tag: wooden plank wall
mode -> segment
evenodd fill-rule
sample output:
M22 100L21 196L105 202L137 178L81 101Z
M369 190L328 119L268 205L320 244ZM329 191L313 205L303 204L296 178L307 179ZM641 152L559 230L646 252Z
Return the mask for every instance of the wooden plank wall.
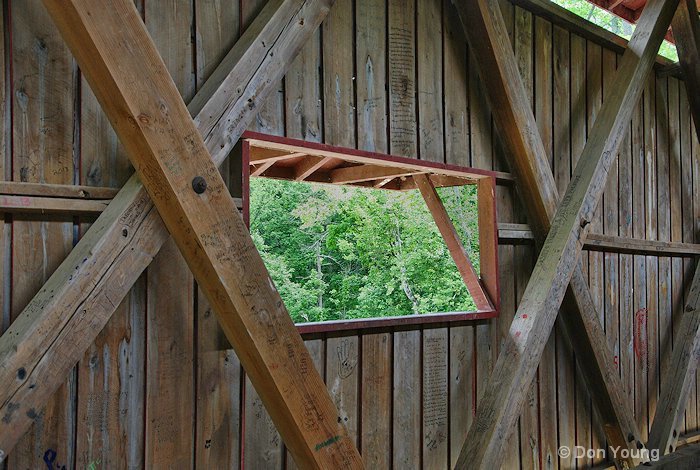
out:
M222 350L215 318L173 245L169 243L119 307L116 314L44 410L34 427L8 457L4 468L295 468L292 460L233 352ZM327 20L304 48L251 127L257 131L487 169L508 171L474 63L449 0L337 0ZM535 257L528 245L499 246L502 312L499 319L458 325L318 335L307 340L310 352L369 468L449 468L455 462L485 382L528 279ZM118 141L39 0L6 0L1 23L3 52L0 109L4 127L0 135L0 177L6 180L120 187L132 171ZM597 233L700 243L700 145L693 131L684 84L674 77L656 76L648 81L593 225ZM584 252L582 259L609 343L643 433L648 433L673 340L683 297L694 272L693 260ZM615 53L502 0L502 10L560 193L564 191L619 60ZM557 331L549 341L508 452L505 468L582 468L599 460L559 459L558 445L600 447L605 441L569 346ZM137 5L185 99L189 99L263 6L265 0L138 0ZM5 329L87 228L91 220L3 214L0 224L0 328ZM499 221L525 224L524 211L511 187L498 187ZM700 398L693 386L684 422L684 432L698 430ZM225 178L238 179L234 164L223 168Z

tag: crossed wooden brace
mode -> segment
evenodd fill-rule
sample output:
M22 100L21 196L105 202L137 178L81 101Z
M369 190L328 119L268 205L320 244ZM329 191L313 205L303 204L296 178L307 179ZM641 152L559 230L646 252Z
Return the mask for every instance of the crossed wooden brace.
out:
M362 462L344 429L336 424L335 410L312 367L304 367L310 360L244 228L240 224L210 158L220 163L253 117L255 109L330 8L331 1L271 1L191 103L190 112L196 116L194 126L135 10L126 2L114 1L116 15L92 10L87 1L74 0L67 6L54 0L44 0L124 143L154 202L134 176L0 340L0 377L12 379L0 381L0 416L13 423L0 431L0 449L7 451L31 424L28 411L42 406L107 321L122 298L165 241L169 229L219 314L220 321L297 462L312 469L329 466L360 467ZM658 49L634 38L630 43L644 60L634 68L636 79L650 68L648 57ZM667 17L675 8L666 6L646 15L649 30L657 33L666 27L651 28L657 16ZM517 419L518 406L497 409L498 422ZM208 184L205 193L194 192L191 182L195 176L203 176ZM51 366L54 371L55 383L40 383L36 379ZM610 380L603 367L590 366L587 371L594 377ZM603 402L614 403L604 386L599 397L594 386L591 394ZM608 436L625 435L619 419L605 428L619 427ZM536 127L523 127L527 139L537 140ZM551 199L540 206L550 205L549 219L553 216L557 190ZM498 434L498 439L490 439L491 448L500 446L507 436ZM538 179L522 180L524 194ZM592 332L597 327L582 317L578 320ZM306 374L289 374L290 368L306 370ZM534 372L539 355L528 365ZM464 3L458 6L464 22ZM261 327L255 320L259 318L267 319ZM578 287L587 293L585 282ZM484 9L482 19L489 21Z
M572 179L560 203L543 144L518 69L507 31L496 0L473 0L458 2L453 0L461 20L485 87L495 122L504 141L505 153L518 182L517 187L529 211L531 222L542 245L539 257L503 347L478 407L475 424L470 428L457 463L458 468L498 468L503 460L505 444L516 422L562 301L564 313L558 317L562 328L575 350L577 358L611 447L634 449L644 446L611 355L578 259L596 206L605 186L607 175L624 137L634 107L642 93L643 85L678 4L678 0L652 0L648 2L620 63L615 80L591 131ZM622 468L641 464L641 453L630 451L626 459L618 451L616 465ZM683 2L691 21L697 23L698 15L693 2ZM675 410L685 402L676 393ZM697 47L697 35L693 44L685 44L689 49ZM697 88L689 89L689 94L697 94ZM697 275L692 290L699 283Z

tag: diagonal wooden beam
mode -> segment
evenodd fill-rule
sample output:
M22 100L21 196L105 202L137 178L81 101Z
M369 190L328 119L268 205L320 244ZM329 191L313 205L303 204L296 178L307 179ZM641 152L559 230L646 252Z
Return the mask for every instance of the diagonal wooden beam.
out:
M294 179L297 181L302 181L304 180L318 170L329 161L332 159L329 157L320 157L308 156L294 167Z
M340 467L351 469L364 468L360 455L343 424L311 357L277 291L227 188L134 5L130 0L110 0L97 5L93 0L44 0L44 4L70 49L120 139L163 220L199 285L214 308L219 322L294 459L300 467L323 469Z
M161 219L137 177L132 177L55 272L0 339L0 461L29 428L48 398L52 395L100 332L135 281L150 263L169 236ZM189 111L197 119L199 132L206 135L205 142L216 164L221 164L238 138L253 120L264 101L274 90L274 84L282 77L295 56L329 11L333 0L271 0L238 41L190 104Z
M698 17L698 5L692 0L681 0L678 10L672 22L672 29L676 43L680 63L686 88L688 92L688 98L697 135L700 140L700 21Z
M648 447L652 449L659 449L662 455L673 451L678 437L678 428L686 406L691 386L694 382L700 356L700 280L700 268L697 268L690 289L679 329L680 335L671 355L670 376L664 381L649 436ZM695 0L682 0L672 22L672 26L689 101L697 136L700 138L700 25L697 6Z
M690 288L679 328L679 338L670 358L670 375L663 383L647 446L650 449L657 449L663 455L674 451L679 433L678 428L684 412L691 386L695 383L695 375L700 357L700 268L697 268Z
M648 4L623 57L614 82L592 129L576 170L553 220L550 229L504 345L479 404L475 423L470 429L458 460L457 468L497 468L502 461L505 443L516 422L569 282L576 285L575 275L582 246L595 208L604 188L608 170L614 160L635 104L641 95L644 83L676 7L677 1L652 0ZM501 107L503 99L487 91L496 120L503 113L500 125L512 123L523 126L512 130L504 129L506 144L514 149L513 155L525 194L534 199L533 217L546 228L552 205L556 204L556 192L552 184L546 198L538 197L537 185L552 178L547 165L538 164L543 152L536 151L541 144L521 83L514 90L503 83L520 79L509 48L505 47L507 35L501 19L500 26L494 26L493 17L501 17L496 0L474 0L457 4L459 14L477 58L486 84L494 81L511 93L506 97L517 101ZM618 429L607 432L612 445L627 445L628 439L637 440L638 433L626 436L620 432L621 424L618 414L613 423ZM592 372L602 376L601 391L605 392L612 376L603 375L602 369L592 368ZM484 61L493 66L499 80L483 73ZM481 28L472 28L469 16L492 19L481 22ZM497 52L504 52L508 58L500 61ZM494 41L503 43L495 52ZM579 315L577 321L583 322L583 317ZM635 430L633 421L628 427ZM600 390L592 388L592 395ZM634 457L627 464L636 463Z
M475 303L478 310L492 310L493 307L479 280L478 276L472 265L471 261L458 236L455 228L435 188L426 174L420 174L412 176L443 238L465 284Z
M559 200L559 196L546 154L517 65L503 18L496 2L478 2L477 8L468 8L469 4L462 2L455 3L471 48L478 59L476 63L490 103L493 117L506 148L505 155L518 181L516 188L529 211L529 216L536 240L541 244L549 231ZM560 328L576 352L577 361L610 445L621 448L636 449L641 436L626 396L600 323L585 277L579 263L575 270L564 300L564 314L556 317ZM619 464L634 464L629 460Z

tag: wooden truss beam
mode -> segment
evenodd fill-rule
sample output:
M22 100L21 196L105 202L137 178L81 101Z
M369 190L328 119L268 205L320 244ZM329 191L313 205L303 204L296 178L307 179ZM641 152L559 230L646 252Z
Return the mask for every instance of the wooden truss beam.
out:
M5 456L29 428L44 404L59 386L103 328L118 305L169 236L161 219L137 177L132 177L33 299L0 338L0 449ZM215 163L221 164L245 129L253 120L268 95L274 91L274 84L282 77L295 56L329 11L333 0L271 0L241 37L191 103L189 107Z
M134 5L130 0L111 0L97 6L92 0L43 0L45 5L113 126L146 189L199 285L212 305L218 320L295 461L301 468L363 468L361 457L338 416L338 412L280 296L211 156Z
M679 338L670 358L669 367L670 374L663 383L647 446L650 449L658 449L662 455L673 452L679 435L678 428L684 412L691 386L695 384L695 378L700 356L700 268L696 267L696 271L690 288L678 332Z
M673 453L673 454L664 456L655 461L646 463L635 468L635 470L697 470L700 466L700 444L692 444L683 447Z
M681 0L678 10L672 22L672 29L675 39L681 67L684 79L697 136L700 140L700 20L698 20L698 7L694 0Z
M652 449L659 449L662 455L673 451L676 446L679 422L684 412L691 386L694 382L700 355L700 293L700 269L696 267L696 271L690 289L679 329L680 336L672 352L671 359L670 375L662 384L661 393L650 432L648 447ZM681 67L683 71L690 107L698 138L700 138L700 25L697 6L695 0L682 0L672 23L673 32L676 40Z
M672 17L677 1L650 1L624 55L614 83L592 130L571 182L549 229L549 224L558 198L536 125L517 68L497 2L493 0L475 0L455 3L469 41L475 52L494 116L501 131L525 200L533 209L531 215L536 222L540 237L547 236L507 338L478 407L476 421L469 431L458 461L458 468L497 468L503 459L505 442L515 424L570 280L573 291L582 295L577 302L591 297L577 263L594 209L603 190L608 169L615 157L633 108L642 92L642 86ZM584 364L586 380L604 424L610 445L629 447L632 440L640 444L639 433L620 389L616 390L609 384L619 378L617 369L603 362L609 354L604 336L596 319L591 319L578 303L578 315L565 315L572 322L563 324L579 356L587 348L598 364ZM585 336L567 327L581 325ZM637 459L629 459L624 464L635 464Z
M436 190L427 175L421 174L413 177L440 232L465 284L475 303L478 310L485 311L494 309L479 280L478 276L450 218Z

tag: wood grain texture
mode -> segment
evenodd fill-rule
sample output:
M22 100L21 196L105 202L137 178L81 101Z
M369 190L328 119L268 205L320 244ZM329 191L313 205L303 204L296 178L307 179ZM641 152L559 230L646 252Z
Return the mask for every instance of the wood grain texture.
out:
M76 164L73 151L76 124L73 118L73 108L78 78L73 61L58 32L39 2L32 1L13 5L8 11L13 19L11 28L12 46L11 54L13 106L12 129L12 179L17 182L68 184L75 183ZM70 217L65 216L48 219L34 216L16 217L12 224L12 248L10 321L17 322L20 313L57 267L73 245L73 224ZM74 407L76 390L75 371L72 366L56 379L56 392L32 409L34 425L17 443L8 464L16 468L37 468L45 465L44 456L53 457L54 462L71 466L75 463L74 449L76 416ZM13 371L13 381L17 381L18 368ZM1 428L9 428L9 423L3 422ZM0 445L1 449L9 450L8 446ZM30 369L25 369L24 377Z
M109 14L95 10L80 2L74 2L69 8L46 1L46 6L71 48L126 148L167 226L195 277L211 302L226 334L234 347L296 460L312 468L341 464L353 468L363 468L360 457L342 425L336 421L336 410L328 396L319 389L322 380L314 369L304 367L311 359L287 312L215 166L200 135L133 6L117 5ZM208 181L206 193L193 191L192 175L204 175ZM134 77L139 77L147 93L132 87ZM124 41L115 47L113 38L115 34ZM124 113L132 119L123 119Z
M194 422L194 373L195 369L194 320L194 280L184 259L178 251L175 243L169 239L149 266L147 273L147 308L146 327L147 337L146 394L146 417L145 462L147 467L166 468L187 466L194 458L194 427L179 424ZM185 102L190 101L196 87L192 45L190 33L194 22L192 1L166 0L159 10L152 9L150 2L145 5L146 27L178 91Z
M523 386L533 378L544 343L542 337L550 332L556 317L556 311L565 293L565 283L573 273L575 264L580 254L579 236L585 237L598 199L603 188L607 171L622 140L624 125L642 91L638 81L647 75L662 33L666 30L666 20L670 21L675 4L660 2L656 9L648 8L642 22L644 34L633 37L628 54L624 55L616 83L619 89L613 88L590 135L582 157L553 222L518 314L511 327L511 341L500 354L493 378L486 387L485 406L478 411L477 422L468 435L458 465L483 465L489 467L500 462L501 449L525 397ZM511 373L513 378L522 377L522 382L516 381L507 386ZM617 435L617 442L625 442L624 435ZM538 324L540 318L549 318L546 323ZM547 255L554 261L550 264L546 263ZM530 361L529 368L522 367ZM460 15L464 22L466 15ZM549 287L537 288L543 284Z
M44 287L23 312L8 334L2 336L0 348L2 372L12 379L2 381L8 388L1 390L3 407L13 394L28 410L39 406L51 394L94 339L138 276L151 261L167 237L165 228L143 188L136 178L131 178L110 207L85 235ZM215 149L215 163L220 164L255 114L249 105L260 102L271 89L265 78L270 71L277 76L282 75L286 58L294 55L309 33L314 30L328 10L326 3L283 2L270 4L248 33L236 45L193 101L192 109L211 149ZM25 413L19 413L14 425L0 429L0 447L8 449L32 422ZM21 381L14 378L21 367L34 371ZM45 374L45 370L52 370L51 380L38 381L35 377ZM227 81L247 83L246 89L226 86ZM260 46L265 41L277 54L267 56L267 49ZM287 19L306 17L304 24ZM73 345L69 350L61 351L63 344ZM40 357L45 357L41 367L36 366ZM31 336L35 341L23 341ZM207 99L217 96L210 104Z

